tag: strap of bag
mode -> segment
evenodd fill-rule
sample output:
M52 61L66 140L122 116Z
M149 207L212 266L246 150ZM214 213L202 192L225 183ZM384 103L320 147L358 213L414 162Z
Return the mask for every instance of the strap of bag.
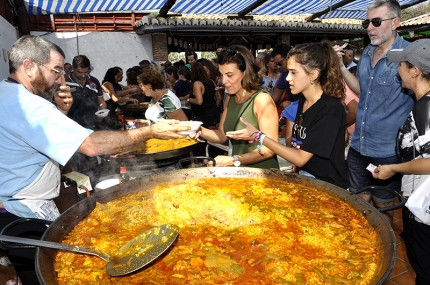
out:
M240 119L245 111L246 111L249 105L255 100L256 96L262 92L267 93L268 93L267 91L263 90L258 90L260 91L256 91L250 98L250 99L247 103L245 107L242 111L238 117L238 118L234 126L235 126L235 130L238 123L239 123ZM231 156L232 156L232 145L230 137L228 140L229 146L228 155Z

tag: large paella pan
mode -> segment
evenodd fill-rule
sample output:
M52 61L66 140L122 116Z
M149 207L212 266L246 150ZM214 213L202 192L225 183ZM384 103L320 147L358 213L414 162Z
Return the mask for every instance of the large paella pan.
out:
M216 189L211 189L211 182L230 181L225 179L235 178L244 181L252 179L260 179L271 185L279 185L282 189L285 181L291 185L311 186L321 193L326 192L337 199L340 204L336 207L350 206L358 215L352 223L360 228L362 219L366 220L376 232L381 247L370 254L380 257L378 263L374 265L374 274L366 284L382 284L391 272L395 258L395 239L392 229L380 213L362 199L328 183L292 174L285 174L279 171L245 168L214 168L186 169L157 174L150 177L117 186L94 195L80 202L61 215L49 228L42 239L52 241L62 241L66 238L70 242L70 233L76 228L82 227L80 222L93 218L94 213L98 211L97 204L109 207L111 202L120 201L124 195L146 193L150 196L142 196L145 201L159 192L163 192L165 183L172 183L176 185L189 181L204 182L206 186L200 189L208 189L215 193L221 193ZM295 270L294 257L273 249L274 245L270 244L268 233L257 233L257 237L249 241L250 251L258 251L263 254L259 260L245 259L247 264L260 270L253 271L254 276L247 276L247 282L242 278L238 280L222 280L230 284L304 284L313 278L320 278L320 283L313 281L307 284L348 284L358 284L355 275L368 269L358 268L359 258L368 263L369 255L360 256L349 256L344 266L349 267L350 277L334 276L330 277L328 272L335 270L330 262L315 265L310 275L299 274ZM246 266L237 261L232 261L234 254L228 254L238 250L235 243L228 244L229 238L222 235L227 241L223 251L221 245L216 246L215 241L210 239L216 238L216 233L209 230L204 233L205 237L198 232L193 233L205 242L200 251L206 250L212 254L199 257L199 251L189 252L183 263L178 263L178 260L172 261L172 268L183 265L185 268L187 262L193 265L189 268L200 267L203 273L205 267L213 267L217 273L226 275L226 270L234 269L236 275L244 271ZM37 269L40 280L45 284L62 284L57 277L58 266L55 261L59 254L54 250L40 247L37 254ZM248 190L243 193L243 197L239 197L235 194L224 194L225 202L220 205L212 205L217 208L224 206L225 214L233 207L230 202L236 199L244 205L253 205L255 212L270 212L270 208L278 210L282 208L282 204L265 205L253 200L259 190L250 186ZM177 250L185 250L181 240L192 238L187 232L191 226L183 223L199 224L199 220L177 221L181 228L186 230L181 233L178 242L167 256L147 270L152 271L160 264L172 259L170 254L177 254ZM283 275L265 283L259 274L276 260L284 264ZM181 274L177 272L171 272L173 281L145 279L152 284L181 284ZM258 224L257 220L262 217L250 213L251 217L247 215L242 216L234 215L234 220L240 224L242 219L246 224ZM197 274L193 277L189 275L182 284L215 284L220 282L205 283L204 279L198 279L208 273ZM306 215L315 215L313 208L284 214L291 222L298 218L297 213L306 213ZM215 215L216 219L210 218L216 223L206 227L222 228L227 224L233 224L233 221L224 221L211 212L205 216ZM275 228L276 234L287 239L294 229ZM349 254L362 250L352 237L348 237L350 246ZM163 210L170 207L174 210L182 209L182 205L179 201L164 205ZM313 256L304 251L301 240L297 238L297 250L303 256ZM317 234L318 230L307 233L300 229L294 230L301 232L301 236L307 238ZM341 227L336 222L340 222L341 218L332 217L332 223L326 227ZM179 188L174 187L165 195L178 194ZM237 229L228 228L230 234L235 234L242 229L238 225ZM321 198L315 203L332 203L326 198ZM279 189L295 195L299 190ZM148 190L163 185L162 189L152 193ZM290 269L296 273L290 279L286 273ZM269 201L280 200L272 192ZM227 269L218 266L226 263L232 265ZM327 243L327 238L320 236L322 244ZM283 220L280 215L270 220ZM302 198L298 198L297 203L312 196ZM215 201L214 197L207 197L207 201ZM121 284L119 280L109 280L116 284ZM322 217L315 216L311 219L318 220ZM145 218L141 217L140 223L145 223ZM343 258L332 256L332 260ZM270 194L260 193L266 197ZM324 222L319 228L325 227ZM335 242L335 236L330 241ZM174 215L164 215L169 217Z

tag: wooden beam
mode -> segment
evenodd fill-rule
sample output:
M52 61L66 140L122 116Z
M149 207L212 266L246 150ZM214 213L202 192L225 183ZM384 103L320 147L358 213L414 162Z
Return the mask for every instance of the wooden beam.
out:
M19 21L19 35L21 36L28 35L30 34L29 23L29 19L27 9L25 5L23 0L13 0L14 6L16 9L17 14Z
M345 0L333 5L326 9L320 12L315 13L310 16L304 20L308 21L311 21L319 17L320 16L325 14L336 9L346 5L350 3L356 1L354 0Z
M229 19L236 19L240 18L241 19L251 20L254 18L251 16L247 16L247 14L251 12L254 9L260 6L269 0L258 0L256 1L241 11L239 11L237 15L229 16L226 17Z
M161 8L158 15L160 17L166 18L174 15L169 15L167 14L176 2L176 0L167 0L163 6ZM177 16L179 15L175 15L173 16Z
M273 44L276 44L277 42L276 40L267 36L263 35L257 35L254 37L264 42L269 42Z
M266 2L268 1L266 0L257 0L252 4L247 7L241 11L238 12L238 17L242 18L243 17L250 12L256 8L260 6Z

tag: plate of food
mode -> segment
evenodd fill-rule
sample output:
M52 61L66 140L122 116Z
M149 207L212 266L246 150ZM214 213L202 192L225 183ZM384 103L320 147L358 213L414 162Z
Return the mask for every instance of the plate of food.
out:
M105 117L109 114L109 109L103 109L101 110L100 110L96 112L95 113L96 116L104 118Z
M203 123L200 121L181 121L180 123L176 124L175 125L175 126L179 126L190 127L190 130L177 132L178 134L183 135L188 135L195 134L196 132L200 127Z

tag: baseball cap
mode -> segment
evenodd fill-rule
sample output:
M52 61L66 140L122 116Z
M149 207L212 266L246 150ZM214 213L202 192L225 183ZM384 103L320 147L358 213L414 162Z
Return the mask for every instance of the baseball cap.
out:
M387 53L387 57L389 61L394 62L399 62L406 61L412 64L417 67L421 70L425 72L430 72L430 39L420 39L413 42L409 45L403 49L392 49Z

